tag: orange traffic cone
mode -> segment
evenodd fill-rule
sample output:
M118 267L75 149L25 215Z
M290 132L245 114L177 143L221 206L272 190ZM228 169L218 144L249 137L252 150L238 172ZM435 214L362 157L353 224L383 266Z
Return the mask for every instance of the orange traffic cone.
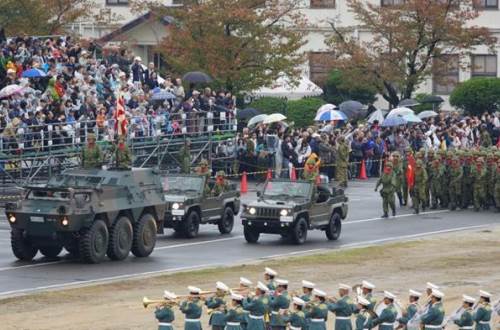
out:
M290 176L290 180L292 181L296 181L297 179L296 170L294 166L292 166L291 169Z
M363 180L367 180L368 178L366 172L365 162L366 161L362 160L360 171L358 178L358 179Z
M246 193L248 192L247 175L246 171L244 171L241 179L240 190L241 193Z
M273 176L272 171L271 169L268 169L266 179L268 180L272 180Z

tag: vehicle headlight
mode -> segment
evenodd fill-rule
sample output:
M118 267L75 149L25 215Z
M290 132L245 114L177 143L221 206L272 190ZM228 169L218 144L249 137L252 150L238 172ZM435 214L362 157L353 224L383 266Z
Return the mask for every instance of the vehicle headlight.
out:
M174 210L178 210L179 209L181 205L178 203L173 203L172 206L173 211Z
M290 211L286 209L282 209L280 212L280 215L283 216L287 216L289 212Z
M66 227L67 226L69 225L69 221L67 217L64 217L61 221L62 226Z
M250 209L248 210L249 214L254 215L256 214L256 209L254 207L250 207L252 208L248 208Z
M9 222L14 223L16 222L16 218L14 214L10 214L8 218Z

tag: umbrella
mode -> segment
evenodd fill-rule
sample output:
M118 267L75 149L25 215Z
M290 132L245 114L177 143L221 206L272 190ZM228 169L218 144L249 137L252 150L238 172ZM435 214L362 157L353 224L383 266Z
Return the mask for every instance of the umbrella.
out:
M248 122L247 127L249 127L257 125L257 124L262 122L269 116L266 114L261 114L251 118Z
M381 124L384 122L384 116L382 110L378 109L377 110L373 112L370 116L368 120L368 123L373 124L374 121L378 121L380 125Z
M283 115L279 113L275 113L268 116L264 119L263 123L265 124L269 124L284 121L282 120L286 120L286 117Z
M162 101L167 100L176 99L176 96L170 92L166 91L161 91L153 94L153 97L152 95L151 100L156 101Z
M417 100L411 99L404 99L399 102L398 107L412 107L420 104Z
M396 115L402 116L410 114L414 114L414 111L408 108L404 107L399 107L390 111L388 115L387 114L387 118L394 116L398 116Z
M205 73L198 71L192 71L194 72L189 72L184 75L182 79L185 81L189 83L208 83L212 82L212 78L208 75Z
M333 104L323 104L317 111L317 115L323 112L324 112L337 109L337 106Z
M397 115L394 116L389 117L387 117L382 124L382 127L392 127L396 126L405 125L407 122L405 118L401 116Z
M438 116L438 113L434 111L428 110L429 111L424 111L420 113L416 116L419 116L417 117L423 120L424 119L433 117Z
M408 115L404 115L403 117L407 122L408 123L421 123L422 121L421 119L414 114L406 114Z
M330 111L325 111L317 115L316 114L315 121L329 121L338 120L343 121L347 119L347 118L344 113L341 112L336 110L328 110Z
M24 89L24 88L18 85L14 84L13 85L9 85L0 90L0 98L4 98L8 97L12 95L21 93Z
M47 75L44 71L36 68L32 68L34 69L30 69L23 72L22 75L23 78L39 78L46 77Z
M355 101L349 100L351 101L346 101L340 104L339 106L339 110L345 114L349 119L355 118L360 116L364 108L363 104L357 101Z
M163 90L159 87L155 87L152 91L153 95L154 94L161 92Z
M248 119L256 116L262 113L258 110L253 108L245 108L247 109L239 110L238 110L236 115L237 119Z
M444 102L444 99L442 97L434 95L428 95L422 99L421 103L433 103L438 104Z

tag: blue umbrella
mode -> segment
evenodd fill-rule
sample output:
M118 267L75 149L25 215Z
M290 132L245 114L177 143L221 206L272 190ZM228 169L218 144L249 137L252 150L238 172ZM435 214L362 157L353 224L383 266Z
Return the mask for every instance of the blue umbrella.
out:
M158 87L156 87L152 90L153 94L154 94L158 93L162 91L162 89Z
M30 69L23 72L22 75L23 78L39 78L46 77L47 75L44 71L39 69L33 68L34 69Z
M407 114L409 115L404 115L403 118L409 123L421 123L422 121L419 117L414 114Z
M159 91L161 92L154 93L152 97L151 96L151 100L156 101L162 101L167 100L176 99L176 96L173 94L169 92L165 91Z
M393 115L395 116L388 116L384 121L382 124L382 127L390 127L399 126L407 124L407 120L403 117L398 115Z
M331 121L338 120L342 121L347 120L347 116L343 113L339 111L333 110L327 110L317 115L315 118L316 121Z

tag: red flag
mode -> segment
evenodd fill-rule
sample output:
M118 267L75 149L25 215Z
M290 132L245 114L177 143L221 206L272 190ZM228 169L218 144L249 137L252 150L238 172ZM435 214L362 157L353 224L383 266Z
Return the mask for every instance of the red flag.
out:
M416 162L413 156L413 155L410 154L406 157L408 157L408 165L406 171L406 177L409 189L412 189L414 185L415 181L415 174Z
M128 122L126 118L125 105L124 98L120 95L117 100L117 104L114 117L115 121L115 131L118 137L119 136L125 135L127 134L127 130Z

